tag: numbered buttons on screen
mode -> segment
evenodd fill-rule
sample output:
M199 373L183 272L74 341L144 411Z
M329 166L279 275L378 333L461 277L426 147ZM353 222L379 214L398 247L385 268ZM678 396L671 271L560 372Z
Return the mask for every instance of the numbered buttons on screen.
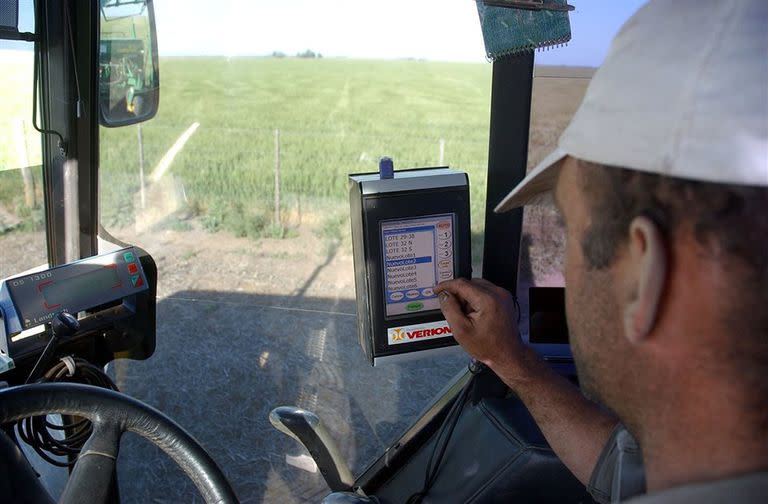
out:
M414 299L420 296L418 295L420 294L418 290L410 290L406 293L406 297L407 297L410 299Z
M401 300L404 298L404 294L401 292L394 292L389 295L390 300L391 300L396 302Z
M422 296L427 297L432 297L434 296L434 292L432 288L426 288L421 291Z

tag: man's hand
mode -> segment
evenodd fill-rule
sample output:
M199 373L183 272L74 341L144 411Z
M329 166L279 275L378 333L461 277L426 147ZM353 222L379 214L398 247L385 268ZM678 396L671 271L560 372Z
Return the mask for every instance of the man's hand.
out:
M470 280L458 279L441 283L435 289L439 296L442 311L451 328L456 339L469 354L489 366L517 395L525 404L554 450L585 486L589 481L597 460L617 421L614 417L587 399L568 381L558 375L536 357L535 352L522 344L518 335L514 302L509 292L485 280L477 279Z
M495 370L502 367L513 375L522 368L527 358L526 348L520 341L516 323L517 315L512 295L508 291L482 279L457 279L440 283L435 289L438 294L442 311L453 332L454 337L469 354Z

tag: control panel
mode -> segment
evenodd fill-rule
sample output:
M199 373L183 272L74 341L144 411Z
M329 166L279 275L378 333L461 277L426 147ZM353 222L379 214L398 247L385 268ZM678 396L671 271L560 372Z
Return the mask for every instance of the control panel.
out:
M6 334L12 334L50 321L56 313L63 311L75 313L103 304L132 295L147 289L147 284L142 267L133 249L126 249L113 253L97 256L40 272L8 279L3 282L0 292L0 306L6 316Z
M150 256L137 247L129 247L40 271L30 272L0 281L0 374L13 369L20 359L32 359L50 336L50 324L57 315L65 312L79 319L83 330L72 336L72 342L88 334L101 336L87 351L92 352L98 347L101 356L91 358L97 361L110 361L119 351L126 357L145 358L153 353L155 336L155 309L156 269ZM34 333L35 337L25 338L23 332Z
M384 159L379 173L350 175L350 202L359 336L361 345L371 364L375 365L411 354L455 345L451 330L441 313L438 299L434 289L439 282L455 278L471 276L468 178L467 174L446 168L432 168L392 171Z

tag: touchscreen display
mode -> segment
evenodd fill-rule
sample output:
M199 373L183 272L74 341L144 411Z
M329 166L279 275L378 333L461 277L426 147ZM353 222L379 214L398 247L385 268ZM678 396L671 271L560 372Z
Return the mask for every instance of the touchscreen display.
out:
M384 279L386 310L386 317L439 309L439 303L433 288L438 282L454 278L454 214L443 214L410 219L386 221L381 222L384 266Z

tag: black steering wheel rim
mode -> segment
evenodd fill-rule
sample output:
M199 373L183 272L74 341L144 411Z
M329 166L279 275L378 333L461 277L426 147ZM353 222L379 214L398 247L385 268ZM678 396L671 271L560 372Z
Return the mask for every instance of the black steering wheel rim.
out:
M100 430L95 427L106 425L119 435L125 432L132 432L143 437L163 450L185 473L197 487L205 501L211 503L224 503L237 502L237 498L231 486L221 470L204 448L180 426L161 412L142 402L121 393L88 385L68 383L48 383L17 386L0 391L0 424L14 422L26 417L53 414L73 415L89 419L94 423L94 432Z

